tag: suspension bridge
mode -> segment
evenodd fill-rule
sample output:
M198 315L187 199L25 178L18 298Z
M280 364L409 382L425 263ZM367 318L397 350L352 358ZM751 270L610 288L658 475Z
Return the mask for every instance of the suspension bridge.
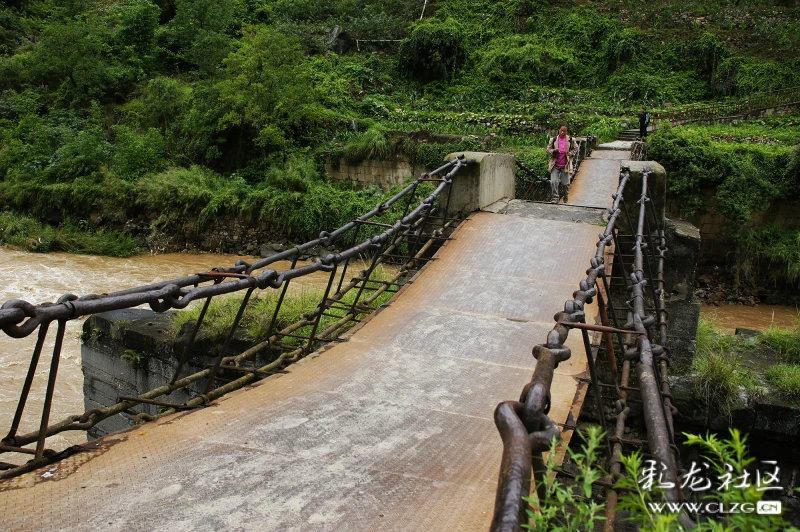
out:
M0 328L15 339L37 334L27 379L0 452L19 459L1 463L0 502L4 528L11 530L168 529L371 530L518 530L527 519L522 498L542 485L542 456L554 437L569 442L585 400L615 407L616 417L605 420L610 478L605 480L609 512L606 530L614 530L616 492L610 487L621 474L619 455L632 447L646 445L673 480L677 475L667 370L667 318L664 305L664 271L667 246L663 215L664 173L657 164L639 161L642 147L630 142L596 146L596 139L582 138L567 201L558 204L514 199L515 161L510 155L455 153L444 166L413 181L395 196L334 232L266 259L102 295L65 295L53 304L7 301L0 310ZM204 306L171 376L162 385L59 420L49 419L66 321L147 304L156 312L185 308L195 300ZM208 363L192 372L193 344L199 341L210 300L232 293L243 293L239 311L225 340ZM291 325L278 320L280 305L292 280L316 271L330 275L318 306ZM259 293L275 292L279 299L267 332L240 353L233 349L240 319ZM48 449L48 439L67 431L88 431L125 412L144 423L62 451ZM23 432L27 402L49 331L54 324L56 340L46 373L46 398L34 429ZM645 443L625 440L624 428L631 415L629 395L642 404L649 437ZM518 171L527 198L547 200L550 184L520 164ZM304 251L320 245L342 249L308 265L297 265ZM374 275L380 264L395 264L397 273L387 280ZM353 273L352 260L369 256L368 267ZM290 268L279 272L269 267L280 260L293 261ZM598 366L609 369L612 381L601 382ZM667 492L669 500L680 500L679 489Z

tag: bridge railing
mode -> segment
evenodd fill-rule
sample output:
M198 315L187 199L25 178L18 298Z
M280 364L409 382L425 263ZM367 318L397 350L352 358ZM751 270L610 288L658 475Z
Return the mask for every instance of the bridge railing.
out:
M32 458L24 464L0 463L0 479L15 476L78 451L72 448L59 453L46 449L47 438L66 431L87 431L103 420L143 405L158 405L160 414L154 416L141 412L136 417L136 421L147 421L181 410L200 407L223 395L269 375L306 355L323 343L333 341L361 317L372 312L380 295L397 291L404 276L428 260L434 246L443 241L460 218L449 214L450 193L444 198L456 175L470 162L461 155L428 174L423 174L387 201L332 232L322 232L318 238L251 264L239 259L233 266L102 295L64 295L55 302L35 305L23 300L7 301L0 309L0 328L10 337L21 338L38 333L29 368L8 434L0 441L0 453L21 453ZM203 305L171 379L160 386L135 396L119 396L117 404L104 408L95 408L51 424L50 417L67 321L99 313L147 305L156 312L185 308L194 301L203 301ZM237 292L244 293L236 315L214 361L202 370L189 375L182 375L213 298ZM327 272L328 280L322 298L313 310L303 315L300 320L278 330L278 315L291 281L316 272ZM281 291L267 331L242 353L231 354L231 344L247 306L255 299L256 291ZM27 402L49 330L55 322L57 329L38 429L24 434L19 433ZM309 264L298 266L299 257L316 246L330 246L343 241L346 248ZM158 399L190 385L199 386L204 382L203 392L181 405ZM368 267L347 281L346 276L352 260L371 256ZM380 264L396 264L399 269L390 280L372 278ZM281 353L271 362L259 366L257 355L278 349ZM292 261L289 269L278 271L269 267L279 261ZM228 382L221 381L221 374L237 376ZM391 223L377 222L391 216L395 217Z
M638 161L645 160L647 156L647 145L645 140L640 139L633 141L631 151L630 160L634 161Z
M591 259L586 279L580 282L578 289L555 317L556 324L548 334L545 343L533 347L536 364L530 383L523 388L519 401L505 401L495 409L495 422L503 441L503 452L491 531L517 531L528 522L528 511L538 511L525 501L531 493L531 482L535 484L538 504L546 503L544 453L550 450L553 441L561 439L561 428L547 416L550 406L550 391L556 367L573 355L565 343L571 329L579 329L582 336L596 408L605 436L609 476L603 480L607 495L607 512L605 530L614 531L618 497L613 485L622 475L620 458L624 445L638 444L624 438L625 424L631 410L628 406L630 392L639 394L647 427L649 451L663 468L664 485L672 481L673 488L664 491L669 502L682 501L676 464L673 420L674 408L671 403L667 378L668 348L664 285L664 264L667 242L648 192L649 169L642 172L638 216L633 219L625 203L624 193L631 185L630 170L623 168L618 189L614 196L607 225L598 238L596 255ZM589 330L601 333L612 384L600 384ZM631 299L626 307L619 307L612 292L612 278L624 283ZM607 427L602 400L614 400L617 412L613 432ZM601 325L587 324L585 307L597 297ZM693 525L688 515L680 514L681 523L688 528ZM614 389L615 397L603 397L601 386L606 390ZM638 388L632 386L632 371L635 365ZM626 221L629 231L619 231ZM648 314L648 308L655 308L655 315ZM622 254L632 248L632 256ZM633 259L626 264L624 256Z
M718 118L740 116L747 116L770 109L794 105L800 105L800 86L777 90L750 94L747 98L737 100L718 102L710 104L697 104L672 111L659 113L654 115L655 123L659 120L667 120L673 125L682 124Z

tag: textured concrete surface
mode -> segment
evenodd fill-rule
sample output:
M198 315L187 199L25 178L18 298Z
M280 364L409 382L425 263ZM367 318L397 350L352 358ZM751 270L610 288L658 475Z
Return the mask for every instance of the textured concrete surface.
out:
M464 155L466 159L475 161L459 172L458 178L454 180L451 189L446 192L446 196L443 201L448 207L451 215L458 213L468 214L474 211L479 210L503 198L513 198L515 193L515 161L512 155L505 154L478 152L456 152L447 155L444 160L449 161L460 155Z
M595 158L593 153L592 157L585 159L582 163L570 187L567 204L577 206L604 208L610 207L613 201L611 196L616 190L619 183L620 160ZM624 152L627 159L629 154Z
M562 203L556 204L526 201L517 199L509 200L505 199L497 202L483 210L504 214L509 214L522 217L546 220L585 223L604 227L608 220L607 210L603 208L593 208L579 207Z
M596 150L624 150L630 152L630 151L634 142L630 141L616 140L611 142L600 144L596 147Z
M593 159L607 159L624 160L628 160L630 156L630 150L596 150L591 153L590 157Z
M577 287L595 250L598 229L594 224L478 212L462 224L433 261L383 309L343 341L252 387L232 394L202 410L176 415L86 444L86 451L50 467L0 484L0 512L5 530L265 530L288 531L329 530L486 530L491 518L502 446L493 422L493 410L501 400L516 399L536 366L530 350L553 325L552 318ZM580 335L573 334L568 342L574 358L560 365L553 380L551 418L560 423L576 417L586 390L575 378L586 370ZM588 319L593 321L596 308L588 306Z

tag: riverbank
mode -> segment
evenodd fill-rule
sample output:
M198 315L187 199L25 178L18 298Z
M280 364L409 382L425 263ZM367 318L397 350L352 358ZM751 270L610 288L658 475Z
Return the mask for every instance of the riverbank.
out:
M3 210L0 214L0 245L6 245L13 249L39 253L64 252L83 254L119 257L131 257L143 252L142 240L113 229L103 228L94 228L84 221L67 220L57 227L44 224L29 216Z
M228 254L248 257L250 263L254 257L266 257L296 246L287 237L264 228L264 224L234 216L217 218L202 228L191 222L159 227L144 220L127 222L118 229L107 227L97 227L84 220L78 221L68 220L56 226L42 223L29 216L3 210L0 214L0 245L6 249L37 253L64 252L74 254L126 258L142 254L152 255L177 253L198 254ZM337 249L318 246L309 250L300 260L306 260L335 253Z
M702 266L697 269L695 284L695 295L705 305L717 307L736 306L756 307L760 305L785 306L796 309L800 302L800 288L783 280L771 279L766 275L753 275L746 279L741 278L737 280L731 269L719 266Z

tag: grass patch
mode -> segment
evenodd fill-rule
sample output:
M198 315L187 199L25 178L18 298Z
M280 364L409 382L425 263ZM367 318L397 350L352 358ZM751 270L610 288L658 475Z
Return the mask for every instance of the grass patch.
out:
M741 402L741 393L754 392L758 383L754 372L743 365L738 343L736 337L722 334L711 321L701 317L698 327L695 356L692 363L692 372L696 379L696 388L707 404L728 416L731 410Z
M279 289L263 292L251 298L239 323L240 330L251 340L262 340L266 337L280 294ZM199 337L212 343L221 343L228 334L237 314L243 297L231 296L214 299L210 304L199 333ZM304 289L299 291L290 291L286 294L277 317L274 331L278 331L301 320L304 314L308 314L314 311L322 298L323 289ZM203 305L196 305L189 309L179 311L175 313L170 323L170 335L176 339L185 324L197 322ZM325 312L331 316L323 316L317 331L323 331L347 313L346 309L332 308ZM371 274L371 280L388 281L395 275L380 265ZM353 304L359 289L352 289L340 301L345 304ZM378 296L372 306L377 307L389 300L393 294L385 292ZM365 288L359 300L359 304L370 298L375 290ZM311 325L300 329L294 333L299 336L311 334ZM284 344L301 343L301 339L285 338ZM370 283L369 287L379 288L378 283Z
M111 229L93 229L85 221L76 222L68 219L61 227L45 225L30 217L5 211L0 213L0 244L7 244L27 251L44 253L61 251L74 253L121 257L129 257L137 255L141 252L141 246L131 237Z
M372 127L366 131L355 136L344 148L344 155L346 160L351 163L357 163L366 160L375 160L386 159L390 154L390 149L388 141L382 130L376 127Z
M759 342L764 346L768 347L787 360L793 362L800 362L800 331L798 328L790 329L784 329L772 327L763 332L759 337Z
M781 394L790 399L795 400L800 400L800 366L792 364L777 364L766 371L766 378L769 383L776 387Z
M712 320L701 316L698 325L696 339L696 354L701 355L730 350L734 347L736 340L734 336L721 333Z
M212 342L221 342L228 335L242 302L242 297L233 296L213 299L209 306L200 333L201 337ZM257 339L266 334L280 295L280 291L274 290L252 297L240 321L239 327L252 339ZM277 330L299 321L304 313L310 312L315 308L322 296L322 290L302 290L287 293L285 297L276 321ZM177 337L185 323L197 321L202 310L202 305L196 305L191 308L175 313L170 323L170 332L173 337Z

